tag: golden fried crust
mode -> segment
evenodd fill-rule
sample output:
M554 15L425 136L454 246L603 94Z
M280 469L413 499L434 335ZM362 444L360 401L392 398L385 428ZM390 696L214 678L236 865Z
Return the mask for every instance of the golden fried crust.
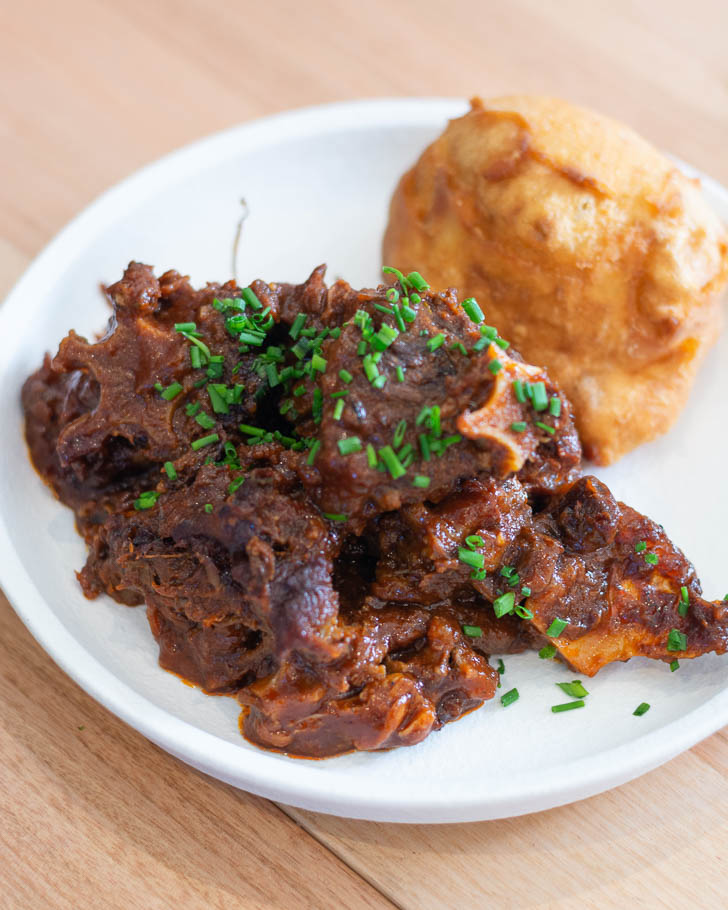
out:
M625 126L557 99L534 96L512 96L484 102L474 99L470 113L453 121L401 180L394 195L383 245L384 262L406 270L419 269L434 287L458 286L462 293L476 296L488 319L531 362L546 366L572 400L586 456L608 465L639 444L667 431L685 404L698 367L721 330L720 293L728 277L728 233L704 201L697 183L685 177L661 154Z

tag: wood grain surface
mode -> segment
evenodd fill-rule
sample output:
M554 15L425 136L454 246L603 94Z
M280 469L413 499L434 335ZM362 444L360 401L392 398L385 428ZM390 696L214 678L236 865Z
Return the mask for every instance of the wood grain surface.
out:
M204 0L66 0L4 4L0 41L0 295L59 228L105 187L153 158L203 134L264 114L300 105L366 96L495 94L516 91L547 92L588 104L628 122L653 141L728 183L728 5L720 0L637 2L430 0L310 1L212 4ZM456 826L402 826L355 822L274 805L201 775L156 748L90 699L43 654L0 594L0 908L379 908L521 908L724 907L728 868L728 736L723 731L662 768L611 793L537 815L497 822Z

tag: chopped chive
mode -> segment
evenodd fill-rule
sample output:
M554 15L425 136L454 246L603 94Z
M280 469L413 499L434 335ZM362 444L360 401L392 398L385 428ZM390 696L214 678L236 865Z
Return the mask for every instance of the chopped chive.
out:
M404 475L406 471L391 446L386 446L379 449L379 456L389 472L392 478L396 480Z
M503 350L507 350L508 347L510 347L510 342L500 337L494 339L495 344L499 346Z
M170 481L175 481L178 476L177 472L172 462L166 461L163 466L166 473Z
M228 404L221 394L216 384L208 384L207 389L213 411L219 414L229 414L229 409Z
M218 442L220 438L218 434L214 433L197 439L191 442L191 448L196 451L208 445Z
M207 514L211 514L213 510L213 505L210 503L206 503L204 506L204 510Z
M483 546L485 542L481 535L469 535L465 538L465 542L468 547L472 549L477 548L475 547Z
M671 672L673 672L679 669L680 663L679 665L679 660L675 659L669 665Z
M362 451L362 445L360 439L355 436L338 440L337 446L341 455L348 455Z
M477 340L473 346L473 351L477 352L481 352L490 346L491 342L489 339L482 337Z
M366 354L363 359L362 364L367 379L372 383L379 376L379 372L371 354Z
M430 408L429 423L432 433L435 437L439 437L441 434L441 430L440 407L436 405Z
M165 389L161 391L161 397L166 400L169 401L173 400L183 389L182 385L178 382L174 382Z
M344 522L348 520L348 516L343 513L331 513L325 512L321 514L330 521L340 522Z
M485 558L484 554L472 550L461 546L458 550L458 558L460 562L471 567L471 568L482 569L485 563Z
M533 620L534 616L533 611L529 608L522 604L515 604L515 611L516 615L525 620Z
M135 511L152 509L161 494L155 491L146 491L141 493L139 497L133 503Z
M687 636L674 627L669 633L668 637L667 648L668 651L679 652L686 651L687 647Z
M509 706L515 702L519 699L519 693L517 688L513 688L501 696L501 704L505 707Z
M341 418L343 411L345 403L342 397L337 400L333 413L333 419L337 421Z
M482 636L482 631L481 627L477 626L469 625L463 625L462 628L464 634L469 637L473 637L473 638Z
M679 604L678 609L679 615L683 617L686 616L689 608L689 594L687 586L681 586L681 595Z
M415 487L424 489L429 487L431 482L431 477L424 475L415 475L411 484Z
M545 384L543 381L532 384L532 402L535 411L543 411L548 407L549 401L546 391Z
M194 417L200 409L201 406L199 402L194 403L190 403L185 406L185 412L187 416Z
M498 659L498 663L496 668L498 673L502 676L505 672L505 667L504 663L502 659Z
M578 698L588 697L589 693L579 680L575 680L571 682L556 683L557 686L562 689L563 692L571 697Z
M245 480L245 475L240 476L235 478L229 485L227 489L228 495L232 495L242 485Z
M401 366L397 366L395 371L398 382L405 382L405 377L404 370Z
M393 310L388 306L377 303L375 303L374 308L388 315L393 315Z
M462 343L458 341L451 345L450 350L455 350L462 354L463 356L468 357L468 353L465 347Z
M203 429L212 429L215 425L215 420L210 417L209 415L204 412L201 412L196 415L195 420Z
M241 290L241 298L250 306L254 309L258 310L263 308L263 305L255 293L250 287L247 287Z
M642 702L633 712L633 716L641 716L645 714L650 708L650 703Z
M380 390L383 388L387 381L387 377L383 374L378 376L377 376L375 380L371 383L373 388Z
M557 650L555 646L550 644L543 647L539 650L538 655L540 659L550 659L556 656Z
M407 421L403 419L399 421L399 422L396 428L393 439L393 446L395 449L399 448L403 441L406 430L407 425Z
M471 572L470 577L472 579L481 581L486 579L487 575L487 572L484 567L483 569L475 569Z
M647 549L647 543L644 541L640 541L635 544L634 549L636 553L641 553Z
M385 295L387 299L390 303L394 303L398 302L399 298L399 292L396 288L392 287L387 290Z
M420 434L418 438L421 452L424 461L430 461L431 454L430 440L428 434Z
M526 422L522 421L518 421L511 424L511 428L514 432L521 433L525 431L527 427Z
M346 369L339 370L339 378L346 384L351 383L353 379L353 375Z
M532 592L531 591L531 587L523 585L521 589L521 593L524 597L528 597L530 596Z
M445 338L444 333L439 333L428 340L426 344L427 348L430 352L433 352L443 345Z
M514 567L510 566L503 566L500 571L500 575L508 579L516 571Z
M556 429L540 421L535 421L535 426L542 430L550 435L554 435Z
M514 392L516 398L519 403L526 403L527 399L524 389L523 382L520 380L514 380L512 385Z
M498 359L494 359L489 362L488 367L489 371L494 375L495 375L503 369L503 365Z
M200 368L202 364L202 360L200 350L196 347L190 347L190 358L191 366L195 369Z
M297 340L305 324L308 315L304 313L299 313L295 318L293 323L289 332L290 337L295 341Z
M461 305L466 314L472 322L477 324L482 323L484 319L484 315L475 298L469 297L462 301Z
M405 332L407 328L404 320L399 306L395 305L394 310L394 315L398 330L401 332Z
M568 624L568 621L562 619L557 617L552 622L545 634L550 637L558 637Z
M423 291L429 289L429 286L419 272L415 271L409 273L406 279L406 282L417 291Z
M349 396L349 389L344 390L340 390L336 392L332 393L330 397L335 400Z
M656 565L659 563L659 559L658 555L652 552L647 552L644 557L645 562L650 565Z
M411 307L409 305L403 304L400 309L403 318L406 322L411 323L416 320L416 311Z
M377 464L377 456L373 445L370 442L366 447L366 452L367 456L368 464L370 468L376 468Z
M493 607L496 617L500 618L513 612L515 605L515 596L513 592L507 592L497 597L493 602Z
M321 356L318 352L315 352L312 357L311 360L312 367L314 371L325 372L327 365L327 360Z
M245 424L240 424L239 427L240 432L247 436L261 437L265 435L266 431L264 429Z
M552 706L550 710L554 713L560 713L584 707L586 703L582 700L577 700L571 702Z
M357 355L360 356L366 355L368 347L368 343L366 341L362 341L358 343L357 351Z
M555 417L559 417L561 413L561 409L562 405L561 400L558 396L552 396L549 403L549 414Z
M321 440L317 439L313 442L306 461L309 466L313 465L316 457L321 447Z
M196 322L185 322L183 323L174 323L174 330L177 332L184 333L197 332Z

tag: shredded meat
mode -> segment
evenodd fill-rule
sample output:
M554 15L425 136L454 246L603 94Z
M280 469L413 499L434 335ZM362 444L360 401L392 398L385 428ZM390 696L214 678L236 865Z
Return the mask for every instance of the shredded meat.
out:
M665 660L727 649L726 604L705 602L691 565L655 524L617 501L595 477L578 477L581 454L569 403L542 370L526 363L492 330L472 322L451 289L439 295L407 284L356 291L342 280L327 288L322 266L303 284L210 285L197 292L175 271L156 278L150 267L132 262L121 281L107 289L114 312L104 337L93 344L71 332L23 387L27 440L36 469L74 513L90 552L78 578L87 597L106 593L125 605L145 604L162 665L211 692L233 694L243 707L242 732L261 746L308 757L413 744L494 696L498 677L487 656L553 645L570 666L590 676L606 663L639 654Z

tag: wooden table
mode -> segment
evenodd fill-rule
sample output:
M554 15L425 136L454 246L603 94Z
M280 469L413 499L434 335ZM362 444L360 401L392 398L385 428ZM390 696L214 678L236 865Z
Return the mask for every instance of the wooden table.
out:
M165 0L29 0L4 6L0 48L0 279L3 292L48 239L96 194L147 161L203 134L273 111L305 104L365 96L492 94L522 90L556 93L622 118L659 144L728 183L728 5L718 0L628 2L448 0L373 0L357 4L334 0L220 4ZM207 778L157 749L86 696L38 647L0 594L0 908L234 908L495 907L499 908L724 907L728 840L728 736L721 732L666 766L620 789L571 806L524 818L460 826L400 826L347 821L275 805Z

